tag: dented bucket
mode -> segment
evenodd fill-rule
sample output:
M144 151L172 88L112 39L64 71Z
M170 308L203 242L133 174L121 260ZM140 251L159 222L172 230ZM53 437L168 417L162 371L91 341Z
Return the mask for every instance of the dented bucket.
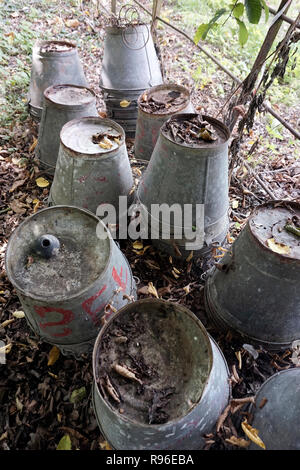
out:
M69 204L88 209L95 213L100 203L110 203L117 209L119 204L119 196L129 196L133 183L132 173L125 143L125 132L118 124L111 120L94 117L87 117L74 120L65 124L60 133L60 149L53 182L51 188L49 201L53 204Z
M137 116L137 100L141 92L148 88L162 83L163 81L159 64L149 26L150 25L142 25L119 26L106 27L106 34L100 82L100 86L103 91L108 116L120 124L128 135L134 135Z
M275 374L265 381L256 395L255 402L256 406L251 406L249 411L253 416L252 426L258 430L258 434L267 450L300 450L300 408L299 404L300 400L300 370L298 367L281 371ZM249 450L261 450L261 448L251 442Z
M276 201L267 203L257 207L250 217L247 224L233 244L231 252L227 253L207 281L205 289L206 308L213 321L222 327L231 330L251 342L263 346L268 349L275 349L287 348L295 340L300 339L300 237L284 228L288 226L293 227L296 223L300 228L300 204L293 202Z
M178 114L166 121L161 128L151 159L138 187L137 196L138 203L142 205L141 211L143 219L149 226L149 230L156 226L157 217L153 213L153 205L167 204L170 209L173 204L180 205L182 218L179 222L175 220L169 222L170 239L166 239L164 232L166 232L163 222L159 218L159 229L155 228L156 235L152 240L154 245L175 257L187 256L193 251L194 256L204 256L209 252L213 243L221 244L224 240L228 229L228 147L229 131L226 126L219 121L209 116L193 114ZM216 136L214 141L203 141L197 144L182 143L175 141L176 136L172 129L185 123L199 119L204 121L215 130ZM197 239L185 236L184 231L186 227L183 215L187 204L191 205L193 212L191 220L192 227L197 227L198 233ZM196 215L198 206L200 217ZM194 247L190 247L189 242L193 242Z
M135 297L135 286L130 267L126 259L111 237L103 223L89 211L69 206L56 206L39 211L23 221L13 233L8 244L6 254L6 271L9 279L15 288L30 327L41 339L58 347L64 352L76 355L90 352L103 320ZM107 235L107 239L100 239L96 234L98 223Z
M138 103L138 114L135 139L135 157L139 159L150 160L154 148L158 138L161 126L172 116L179 113L193 113L194 111L189 92L185 87L175 84L170 83L157 86L145 91L139 96Z
M60 84L46 89L44 93L44 105L38 137L38 142L36 152L41 164L54 172L58 155L60 141L60 132L65 123L73 119L88 116L98 116L96 105L96 98L95 93L91 89L84 87L66 84Z
M230 390L227 364L218 346L208 334L202 324L192 312L182 305L155 299L144 299L130 304L119 311L108 321L99 334L94 346L93 359L94 388L93 393L94 408L101 433L116 450L132 450L201 449L205 444L204 434L211 432L230 397Z
M41 119L43 104L43 94L46 88L57 84L68 83L81 86L88 86L78 54L76 44L64 40L58 41L54 40L48 41L39 41L33 45L31 76L29 92L29 110L31 115L38 120Z

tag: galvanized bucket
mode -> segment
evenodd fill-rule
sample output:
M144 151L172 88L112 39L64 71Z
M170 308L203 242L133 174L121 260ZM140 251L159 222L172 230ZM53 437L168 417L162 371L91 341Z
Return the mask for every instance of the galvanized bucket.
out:
M204 434L211 432L221 413L228 403L230 392L227 364L218 346L207 333L202 324L192 312L182 305L155 299L144 299L125 306L111 318L101 331L95 343L93 354L93 364L94 384L93 397L95 414L102 433L115 450L130 450L201 449L205 443ZM126 370L134 374L134 379L126 374ZM121 358L122 364L117 363ZM108 350L105 345L110 345Z
M207 281L205 291L206 308L213 321L226 329L230 329L250 342L263 346L268 349L275 349L287 348L295 340L300 339L300 241L298 237L284 228L290 219L297 216L300 221L300 204L292 202L277 201L261 205L254 210L246 226L232 246L232 252L227 253Z
M38 137L38 142L36 150L36 154L43 166L47 167L50 171L54 171L58 155L60 140L60 132L65 123L73 119L88 116L99 116L96 107L96 96L92 89L84 87L67 84L60 84L46 89L44 93L44 105Z
M224 240L228 229L228 147L229 131L223 123L209 116L202 116L217 132L220 139L216 142L205 143L198 147L175 143L166 130L166 124L175 121L185 121L196 116L195 114L178 114L169 119L162 127L150 161L137 190L137 200L142 206L142 217L149 221L149 225L153 225L153 217L151 209L152 204L166 204L170 207L174 204L180 204L183 213L185 204L191 204L193 208L193 222L202 233L202 243L196 244L193 249L187 248L187 241L185 237L181 238L171 234L176 234L176 226L185 227L183 223L170 222L170 230L171 236L169 240L163 238L159 235L153 240L153 244L175 257L186 256L192 251L195 256L204 256L209 252L213 243L221 244ZM202 228L196 221L196 206L204 211Z
M108 116L120 124L128 135L134 135L137 116L137 100L141 92L150 87L163 83L159 62L156 53L149 25L132 25L130 26L114 26L106 28L106 35L104 47L104 52L100 82L100 86L104 94L104 100L106 104Z
M54 40L50 41L39 41L33 45L31 76L29 92L29 111L32 116L38 120L41 119L43 104L43 93L47 87L58 84L67 83L83 86L88 86L78 54L76 44L64 40L58 41Z
M128 262L113 240L103 223L92 212L69 206L58 206L44 209L29 217L13 232L8 244L6 254L6 271L9 279L15 288L29 325L36 334L43 340L59 347L63 352L78 355L91 352L95 339L104 319L135 298L135 284ZM98 223L107 235L107 239L100 239L96 233Z
M54 204L69 204L88 209L95 213L100 203L111 203L118 211L119 196L128 196L133 185L132 173L125 143L125 134L123 129L113 121L106 119L89 117L69 121L62 129L60 135L60 149L53 182L51 189L49 201ZM104 136L97 144L99 135Z
M259 431L259 436L265 445L266 450L300 450L300 405L300 368L293 368L287 370L281 371L270 377L261 387L256 396L255 407L251 405L250 412L253 416L252 426ZM249 450L263 450L255 444L251 443Z
M138 114L135 139L134 148L135 157L139 159L150 160L154 148L158 138L161 126L172 116L179 113L193 113L194 109L190 99L189 91L185 87L175 84L164 84L151 88L140 95L138 101ZM163 103L169 104L172 94L180 93L181 102L169 112L167 108L160 112L151 112L143 110L143 104L146 99L149 103L152 99L159 100Z

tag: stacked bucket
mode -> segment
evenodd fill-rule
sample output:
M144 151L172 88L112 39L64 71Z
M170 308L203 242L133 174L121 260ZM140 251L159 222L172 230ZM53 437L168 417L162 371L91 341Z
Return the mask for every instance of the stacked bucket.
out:
M212 431L231 397L228 365L219 347L193 312L182 305L156 299L136 300L136 285L130 266L105 224L96 215L99 205L109 203L117 207L120 196L132 197L133 179L125 142L126 136L135 136L135 157L148 163L135 195L142 217L147 222L154 244L161 251L178 258L206 257L213 246L223 244L228 230L228 151L229 131L223 123L210 116L195 114L188 90L176 84L163 84L159 65L148 24L107 27L100 85L103 91L109 119L99 117L96 108L96 96L88 86L74 44L60 41L39 42L34 46L29 109L35 119L41 118L37 150L41 164L55 173L49 199L50 206L27 218L14 232L7 247L6 268L8 276L16 290L30 327L41 339L59 347L64 354L71 354L78 358L93 351L93 405L100 430L113 448L122 450L135 449L202 449L205 444L204 435ZM205 302L208 315L218 327L228 329L246 341L276 350L286 348L300 338L299 304L300 248L299 239L285 227L300 220L300 204L278 201L257 207L242 232L220 264L210 272L205 288ZM289 370L274 376L265 383L256 397L267 396L271 406L253 410L254 420L262 431L261 436L270 448L280 448L277 438L277 420L281 417L280 398L287 393L285 383L289 383L291 409L294 413L299 396L300 370ZM200 240L186 239L173 218L167 225L150 211L153 204L177 205L183 210L189 204L193 212L192 224L198 227L197 207L201 205ZM178 139L178 130L183 123L192 134L203 133L202 122L206 123L217 137L197 143ZM284 447L300 448L298 432ZM288 430L292 411L283 423ZM295 383L298 387L295 393L290 392ZM164 236L166 228L170 238ZM274 406L279 412L274 416Z

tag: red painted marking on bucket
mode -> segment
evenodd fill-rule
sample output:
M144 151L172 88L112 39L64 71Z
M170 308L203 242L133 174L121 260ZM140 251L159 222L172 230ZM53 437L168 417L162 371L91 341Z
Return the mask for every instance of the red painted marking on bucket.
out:
M112 274L112 276L115 281L121 288L124 291L126 288L128 280L128 272L126 269L126 279L124 283L122 280L123 276L122 271L123 273L123 269L121 266L120 276L118 273L115 267L113 267Z
M102 304L93 311L92 310L92 306L95 300L99 298L104 291L106 290L107 286L108 285L104 285L98 292L86 300L82 303L82 307L86 313L90 316L92 320L95 325L98 325L99 321L98 317L97 319L97 314L103 310L105 306L105 303Z
M50 307L34 306L35 311L40 317L45 318L46 314L51 312L55 312L59 313L64 316L61 321L43 323L39 323L39 326L43 329L56 326L64 325L68 324L74 320L75 316L73 312L69 310L62 309L49 306ZM70 328L64 328L62 332L58 333L49 333L50 336L55 337L63 337L67 336L73 332Z
M87 176L82 176L79 178L78 179L79 182L82 183L83 183L87 180L88 176L86 175Z
M95 177L94 180L98 182L108 182L106 177Z

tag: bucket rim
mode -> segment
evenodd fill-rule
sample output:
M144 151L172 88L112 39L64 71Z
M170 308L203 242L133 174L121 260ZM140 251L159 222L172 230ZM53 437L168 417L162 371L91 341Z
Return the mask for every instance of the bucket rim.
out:
M153 118L159 117L167 119L174 115L183 114L181 113L191 102L191 98L190 91L185 87L181 85L171 82L173 83L167 83L154 86L147 89L142 92L138 98L137 102L138 106L138 111L144 115L148 117L155 117ZM185 101L178 109L171 113L153 113L145 111L141 107L141 100L144 93L148 93L151 91L155 92L161 90L168 89L169 87L171 92L177 90L182 92L185 96Z
M68 83L69 84L58 84L52 85L46 88L43 93L44 98L47 104L51 103L50 104L55 106L56 107L61 108L59 107L66 108L80 108L88 105L92 103L92 102L96 102L96 94L93 89L89 88L88 86L72 84ZM59 103L53 100L50 96L51 92L58 88L68 88L66 87L82 89L88 90L90 94L90 98L87 102L79 104L67 104Z
M38 53L40 56L45 57L58 57L62 55L66 56L67 55L73 54L78 52L77 45L75 42L63 39L59 40L58 39L48 40L43 40L39 39L34 43L33 47L33 51ZM48 51L42 52L41 49L44 46L46 46L51 43L60 45L64 45L68 46L68 49L64 51Z
M229 128L225 124L219 120L211 116L203 114L195 113L187 113L185 114L181 113L173 115L164 123L160 129L160 135L170 142L174 145L183 148L189 149L189 151L194 151L198 152L200 150L207 150L221 148L227 145L231 135ZM165 133L165 126L173 120L188 120L188 119L196 116L200 116L205 120L209 122L209 124L213 124L222 131L225 140L221 142L206 144L199 146L193 146L188 144L175 142L172 138Z
M172 302L162 299L144 298L146 299L139 299L124 306L109 318L106 324L100 330L95 341L92 356L93 380L95 386L95 390L99 395L106 406L116 415L116 410L111 405L103 396L100 391L97 379L98 379L99 355L99 348L102 338L106 331L113 321L121 315L127 310L143 304L158 304L162 305L171 304L175 306L184 315L188 315L201 332L202 336L205 340L208 352L209 360L209 367L206 375L206 379L200 396L197 402L193 404L193 405L184 416L180 416L161 424L147 424L139 422L127 416L122 415L118 415L119 419L130 424L137 425L142 428L149 429L161 428L167 426L178 423L182 418L188 416L199 404L206 391L211 374L214 360L211 342L212 341L217 345L217 344L209 334L203 324L193 312L184 305ZM228 366L223 354L222 355L225 362L227 373L228 371Z
M106 33L118 35L121 31L121 35L123 31L127 29L128 30L131 28L133 30L137 28L141 28L140 29L143 27L147 28L149 31L150 25L149 23L140 22L142 23L135 24L115 25L110 25L105 27L105 31Z
M67 122L62 128L60 132L60 144L64 148L71 154L72 158L80 158L85 157L85 160L92 159L90 160L99 159L103 160L107 158L117 156L119 151L125 144L125 132L122 126L113 120L109 118L102 118L99 116L84 116L86 117L77 118ZM100 152L91 154L86 154L75 150L70 147L63 142L63 132L77 123L84 121L91 121L96 120L105 124L109 124L113 128L121 133L121 141L117 148L112 149L104 152ZM117 155L113 155L114 152Z
M9 252L14 250L12 246L15 238L25 225L29 223L41 213L47 211L53 211L58 209L81 212L93 219L98 223L102 223L108 236L106 237L109 241L109 254L105 265L104 266L97 279L82 289L72 295L68 296L66 294L60 295L56 295L55 300L57 302L63 302L73 300L80 297L95 286L99 280L99 279L104 277L107 271L111 261L114 241L110 232L99 218L93 213L87 209L76 207L78 206L66 205L57 205L44 208L34 214L32 214L24 220L18 226L12 233L8 242L5 254L5 267L7 275L12 285L24 296L33 300L44 302L50 299L53 299L53 293L49 297L45 296L33 295L18 284L14 276L9 261Z

